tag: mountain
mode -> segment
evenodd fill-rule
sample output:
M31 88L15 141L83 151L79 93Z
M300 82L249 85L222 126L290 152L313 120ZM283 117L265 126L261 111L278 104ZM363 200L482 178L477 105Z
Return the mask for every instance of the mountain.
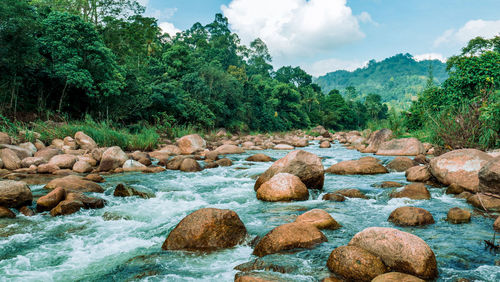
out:
M347 93L346 88L353 86L356 90L356 95L361 98L371 93L378 94L382 97L382 101L399 108L406 108L414 98L415 100L418 93L425 89L429 75L429 70L431 70L434 78L434 83L439 84L443 82L448 76L446 69L446 64L438 60L430 60L416 61L411 54L399 54L383 60L379 62L372 60L364 67L351 72L343 70L332 72L315 79L315 83L319 85L326 94L333 89L337 89L344 95Z

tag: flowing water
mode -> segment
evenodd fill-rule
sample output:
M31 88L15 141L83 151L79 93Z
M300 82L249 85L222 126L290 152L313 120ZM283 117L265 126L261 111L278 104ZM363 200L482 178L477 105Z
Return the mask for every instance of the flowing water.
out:
M144 280L153 281L234 281L235 266L255 259L248 243L230 249L202 254L193 252L163 251L161 246L168 234L183 217L198 209L208 207L234 210L244 223L251 237L262 236L275 227L293 221L297 215L314 208L320 208L329 212L343 227L335 231L323 230L329 241L313 249L284 254L275 254L265 258L286 267L287 273L278 275L288 281L317 281L329 276L326 261L331 251L338 246L346 245L357 232L371 226L394 227L387 219L390 213L398 207L408 205L424 208L431 212L436 223L426 227L398 229L415 234L425 240L436 254L439 270L439 281L453 281L461 277L479 281L500 281L500 266L494 266L500 256L485 250L483 240L492 238L492 219L473 213L471 223L458 225L448 223L444 220L449 209L453 207L472 209L465 201L445 194L443 188L430 188L432 200L389 199L390 189L373 188L372 184L390 180L406 183L404 173L394 173L372 176L348 176L326 175L324 190L312 193L308 201L285 203L268 203L257 200L253 188L256 176L266 170L272 163L249 163L243 159L256 152L250 152L240 155L231 155L234 165L230 167L211 169L196 173L184 173L177 171L167 171L156 174L131 173L109 176L103 186L107 192L95 195L108 201L106 208L95 210L84 210L72 215L54 218L49 215L19 216L15 219L0 219L0 281L124 281ZM325 168L340 161L359 158L364 155L335 144L329 149L319 149L317 143L304 149L322 157ZM357 188L368 195L371 199L348 199L340 203L320 200L323 194L344 188ZM125 183L137 188L154 192L157 197L149 199L112 197L113 189L119 183ZM288 152L268 150L262 152L276 159L283 157ZM42 186L31 186L35 195L44 193ZM392 157L379 157L386 164Z

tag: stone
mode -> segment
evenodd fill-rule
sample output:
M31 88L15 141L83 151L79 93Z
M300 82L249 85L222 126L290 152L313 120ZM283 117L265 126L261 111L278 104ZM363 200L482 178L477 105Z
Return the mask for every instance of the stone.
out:
M94 209L103 208L105 204L105 201L101 199L86 196L80 193L67 193L65 200L61 201L58 205L51 210L50 213L53 216L67 215L72 214L78 212L81 208L90 209Z
M48 211L52 209L57 206L60 202L64 200L66 196L66 192L64 188L59 187L55 189L54 189L44 196L40 197L37 201L37 203L36 208L38 212Z
M182 163L188 157L184 156L175 156L167 162L166 167L167 169L172 170L179 170Z
M406 273L425 279L434 279L438 274L436 259L434 253L428 245L420 238L412 234L391 228L374 227L370 227L356 234L347 245L359 247L381 258L384 264L394 271Z
M478 193L474 195L467 198L467 202L477 208L482 210L489 211L496 211L496 212L500 211L500 198L495 197L487 195L480 193Z
M435 223L434 219L430 212L426 210L421 208L405 206L406 207L400 207L394 210L390 215L387 220L399 226L419 226L431 224Z
M415 157L413 161L417 163L418 164L426 165L429 164L430 160L423 154L420 154L416 156Z
M345 197L342 195L335 193L327 193L321 198L324 200L332 201L337 202L343 202L345 201Z
M407 171L410 168L418 165L418 163L411 159L407 157L398 156L387 165L387 169L399 172Z
M415 183L405 186L402 191L390 193L390 197L393 198L408 198L416 200L430 199L432 197L431 196L424 184L420 183Z
M227 158L223 158L223 159L218 160L215 162L218 166L225 167L232 166L233 164L231 160Z
M183 155L190 155L199 151L203 151L206 147L206 141L197 134L194 134L190 135L184 136L177 141L177 145Z
M454 194L458 195L464 192L464 188L457 184L453 183L447 188L446 193L447 194Z
M320 229L326 229L335 230L340 228L341 226L329 213L323 210L319 209L314 209L300 215L296 218L295 222L302 223L311 224Z
M321 142L319 147L322 148L329 148L331 147L331 143L328 141L323 141Z
M466 199L466 200L471 197L473 196L473 194L469 192L465 191L456 196L456 198Z
M21 162L21 167L26 168L28 168L33 165L38 166L42 164L46 163L46 160L40 157L30 157L23 159Z
M496 157L491 160L484 165L480 170L478 174L479 180L479 191L485 193L485 192L500 195L500 157Z
M275 175L268 181L261 185L257 191L257 199L264 201L274 202L281 201L298 201L307 200L309 197L309 192L306 186L302 182L299 177L288 173L280 173Z
M286 144L279 144L273 147L274 150L294 150L294 147L290 145Z
M317 155L301 150L297 150L289 153L284 157L272 164L270 168L260 175L253 188L256 192L261 185L269 180L275 175L281 173L289 173L299 177L301 181L305 184L308 189L322 189L324 184L324 169L321 160Z
M24 207L19 208L19 212L25 216L29 216L28 217L36 215L35 214L35 213L32 209L27 206L22 206Z
M368 197L362 192L358 189L350 188L352 189L342 189L335 192L336 193L345 197L351 198L355 198L368 199Z
M461 186L466 190L470 192L475 192L479 191L479 172L483 166L493 159L491 156L481 151L474 149L464 149L460 150L455 150L444 154L431 160L430 163L430 172L436 179L445 185L449 185L453 183L459 184Z
M466 223L470 222L471 217L471 213L469 211L456 207L450 209L447 215L447 221L451 223L456 224Z
M0 132L0 144L11 144L11 139L8 134L4 132Z
M77 161L73 166L72 170L78 173L87 173L92 171L92 167L88 162L84 161Z
M120 147L116 146L107 149L102 155L100 163L98 170L101 171L110 171L123 166L124 163L128 160L128 156L124 153Z
M387 272L387 268L380 258L359 247L353 246L341 246L332 251L328 259L327 264L328 269L334 273L339 275L350 281L371 281L376 277Z
M326 170L327 173L342 175L360 175L377 174L381 174L388 173L388 170L381 164L380 164L378 159L371 157L364 157L358 160L353 160L343 161L333 165Z
M83 132L81 131L80 131L75 134L75 138L74 139L76 143L77 144L81 147L80 148L85 150L92 151L92 150L97 148L98 147L96 142L90 137Z
M321 125L319 125L317 126L312 129L311 130L312 133L315 133L321 136L326 133L329 132Z
M115 189L113 195L117 197L124 197L137 196L141 198L147 199L155 197L154 196L154 194L141 191L129 186L125 186L124 184L118 184Z
M203 251L209 251L228 248L231 248L243 242L247 234L246 228L243 223L235 212L231 210L223 209L205 208L196 211L190 214L180 221L178 225L171 231L162 246L163 250L180 250Z
M386 188L396 188L403 187L404 185L398 182L390 181L385 181L379 184L375 185L375 187Z
M219 159L218 155L220 154L216 151L210 151L206 153L205 154L205 160L217 161Z
M244 149L238 146L234 145L231 145L227 144L229 145L222 145L216 148L215 150L219 155L234 154L241 154L245 152Z
M105 191L101 186L96 183L92 181L86 180L78 176L73 175L69 175L64 177L51 180L44 188L47 189L55 189L60 187L66 190L66 192L74 191L75 192L94 192L101 193Z
M426 152L422 143L418 139L414 138L403 138L401 139L395 139L382 143L376 153L378 155L401 156L415 156L421 154L425 154Z
M11 170L15 170L21 168L21 160L13 150L6 148L0 150L0 159L2 159L3 165L6 169Z
M38 151L34 154L34 157L40 157L44 159L44 160L48 162L51 158L62 153L61 150L54 148L47 147L43 149Z
M21 160L28 157L32 157L34 154L34 152L28 149L22 148L24 147L16 146L12 145L0 144L0 149L8 149L15 153L20 160L21 158Z
M61 169L56 165L52 164L42 164L37 167L37 172L41 174L51 174Z
M431 179L431 175L428 167L426 166L414 166L405 171L405 175L407 179L407 181L412 182L425 182Z
M148 168L147 167L139 162L135 160L131 159L125 161L122 167L125 172L132 172L143 171Z
M390 272L378 276L371 281L374 282L424 282L426 281L419 278L412 275L407 274L398 272Z
M498 216L494 222L493 227L493 228L496 232L500 232L500 216Z
M8 208L3 206L0 206L0 219L3 218L15 218L16 216L16 214Z
M257 162L269 162L273 161L273 159L265 154L260 153L251 156L245 159L246 161Z
M101 175L97 174L89 174L83 178L86 180L92 181L97 183L101 183L105 182L105 180Z
M186 172L195 172L202 171L202 169L198 162L196 160L189 158L185 158L182 162L179 168L181 171Z
M27 205L31 205L33 199L31 190L25 182L19 181L8 180L0 181L0 205L9 208L16 208L21 207Z
M29 155L32 156L37 152L37 148L36 147L33 143L29 142L27 142L19 144L19 147L24 149L28 151L29 151ZM21 156L20 157L21 159Z
M240 272L235 275L234 282L286 282L287 280L281 278L274 275L270 273L262 272L249 272L251 273L244 272Z
M64 145L64 141L61 139L56 139L58 138L54 139L53 139L51 143L51 146L56 147L54 148L62 149Z
M368 145L363 152L366 153L375 153L378 151L381 144L392 139L393 135L393 132L389 129L382 129L376 131L372 133L368 141L367 140Z
M53 157L49 160L48 164L57 166L61 169L72 169L74 165L78 160L78 157L74 155L67 154L63 154L61 155L57 155Z
M46 148L45 144L41 141L37 139L36 139L34 144L37 150L38 151L42 150Z
M75 150L79 147L78 146L76 142L72 137L68 136L63 139L64 144L63 149L66 148L71 150Z

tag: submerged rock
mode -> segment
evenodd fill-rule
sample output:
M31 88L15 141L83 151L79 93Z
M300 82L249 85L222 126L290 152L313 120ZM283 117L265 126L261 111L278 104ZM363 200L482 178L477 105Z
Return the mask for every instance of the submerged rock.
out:
M377 174L381 174L388 173L388 171L383 165L379 163L379 160L373 157L364 157L358 160L353 160L343 161L333 165L330 168L326 169L326 172L329 173L341 175L354 175Z
M355 198L368 199L368 197L362 192L358 189L350 188L352 189L342 189L335 192L336 193L345 197L351 198Z
M345 201L345 197L342 195L335 193L327 193L321 198L324 200L332 201L337 202L343 202Z
M238 216L234 211L210 208L205 208L196 211L190 214L183 219L179 223L170 233L164 243L161 249L168 250L191 250L208 251L226 248L230 248L242 243L247 233L245 226Z
M411 207L405 206L407 207L400 207L394 210L389 216L388 221L392 222L399 226L419 226L431 224L435 223L434 219L430 212L424 209L415 207Z
M7 208L17 208L26 205L31 205L33 196L31 190L25 182L19 181L6 180L4 181L0 181L0 206L3 206Z
M404 187L402 191L396 192L391 193L390 196L392 198L408 198L416 200L428 199L432 198L429 192L423 183L413 183Z
M226 158L221 158L223 159L218 160L215 162L218 166L225 167L232 166L233 164L233 163L230 159Z
M349 280L356 281L370 281L374 278L388 271L387 268L379 257L359 247L353 246L341 246L332 251L328 259L327 264L328 269L334 273L339 275Z
M113 195L117 197L124 197L137 196L146 199L155 197L154 196L154 194L136 190L136 189L132 187L126 186L125 185L120 183L116 187L114 191Z
M3 206L0 206L0 219L3 218L15 218L16 216L16 214L8 208Z
M385 181L381 183L373 185L374 187L385 188L396 188L403 187L404 185L398 182L390 181Z
M270 157L264 154L259 153L251 156L247 158L246 157L246 161L259 162L270 162L274 160Z
M450 209L447 215L447 221L451 223L456 224L466 223L470 222L471 217L471 213L469 211L456 207Z
M295 222L302 223L311 224L320 229L326 229L335 230L340 228L341 226L329 213L323 210L319 209L314 209L300 215L296 218Z
M261 185L257 191L257 198L260 200L273 202L280 201L296 201L307 200L309 196L309 192L306 186L302 182L299 177L288 173L280 173L275 175L268 181Z

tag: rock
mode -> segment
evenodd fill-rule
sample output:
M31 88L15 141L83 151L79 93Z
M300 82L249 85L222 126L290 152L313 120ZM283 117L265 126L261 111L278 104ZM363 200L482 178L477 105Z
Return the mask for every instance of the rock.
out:
M381 144L391 139L392 139L393 135L392 131L388 129L382 129L374 132L373 132L368 141L367 140L368 145L363 152L366 153L375 153L378 151Z
M404 157L398 156L387 165L388 170L392 170L400 172L406 171L410 168L418 165L418 163L411 159L407 157Z
M28 151L29 151L29 155L32 156L37 152L37 148L36 147L33 143L29 142L27 142L19 144L19 147L24 149Z
M234 145L221 145L215 149L216 152L221 155L232 154L240 154L245 152L241 147Z
M0 132L0 144L11 144L11 139L8 134L4 132Z
M273 147L274 150L294 150L294 147L290 145L286 144L279 144Z
M100 163L98 170L101 171L110 171L123 166L124 163L128 160L128 156L122 151L120 147L116 146L107 149L102 155Z
M327 229L334 230L338 229L342 226L334 220L335 219L327 212L323 210L319 209L314 209L300 215L296 218L295 222L302 223L311 224L320 229Z
M0 219L3 218L15 218L16 216L17 215L8 208L3 206L0 206Z
M40 157L44 159L44 160L48 162L51 158L62 153L59 149L48 147L36 152L34 155L34 157Z
M329 148L331 147L331 143L328 141L323 141L321 142L319 147L322 148Z
M217 160L215 163L219 166L225 167L232 166L233 164L231 160L227 158L222 158L224 159Z
M419 164L425 165L429 164L430 161L424 154L420 154L416 156L413 161Z
M309 196L309 192L306 186L302 182L299 177L288 173L280 173L275 175L268 181L261 185L257 191L257 196L258 200L274 202L279 201L296 201L307 200Z
M138 161L140 161L142 159L150 159L150 155L148 153L139 151L134 151L130 156L133 160Z
M246 161L259 162L270 162L274 160L270 157L264 154L259 153L261 154L256 154L251 156L247 158L246 157Z
M91 157L97 161L100 162L103 154L107 149L108 148L95 148L97 149L93 149L90 153Z
M64 145L64 141L61 139L56 139L58 138L54 139L53 139L51 143L51 146L56 147L54 148L62 149Z
M493 228L496 232L500 232L500 216L498 216L494 222L493 227Z
M394 210L390 215L387 220L399 226L419 226L431 224L435 223L432 215L427 210L420 208L415 207L411 207L405 206L407 207L400 207Z
M319 125L314 128L310 130L312 131L310 132L316 133L321 136L326 133L328 132L323 126Z
M172 170L179 170L182 163L188 157L184 156L176 156L169 160L166 166L167 169Z
M0 149L8 149L15 153L20 160L21 158L21 160L28 157L32 157L34 153L32 151L19 146L10 145L0 144Z
M97 174L89 174L83 178L86 180L92 181L97 183L101 183L105 182L105 180L101 175Z
M129 159L130 160L126 160L122 167L125 172L143 171L148 168L147 167L139 162L138 161Z
M205 153L205 160L217 161L219 159L218 155L220 154L216 151L212 151Z
M474 195L467 198L467 202L477 208L482 210L491 211L500 211L500 198L494 197L480 193Z
M46 195L41 197L37 200L37 205L36 207L38 212L48 211L52 209L57 206L60 202L64 200L66 196L66 192L63 188L59 187L51 191Z
M41 141L37 139L36 139L34 144L37 150L38 151L42 150L46 148L45 144Z
M272 256L265 256L267 257L258 258L252 261L247 262L236 266L234 269L240 271L245 272L256 271L254 270L271 271L281 273L288 273L296 271L297 267L291 265L287 260L283 260L279 258L276 258Z
M431 179L431 175L427 166L414 166L405 171L405 175L408 181L411 182L425 182Z
M19 212L24 215L30 217L30 216L34 216L35 214L35 212L27 206L22 206L24 207L19 208Z
M240 272L235 275L234 282L283 282L287 281L278 277L270 273L262 272L252 272L248 273L244 272Z
M41 174L51 174L61 169L56 165L52 164L42 164L37 167L37 172Z
M184 136L177 141L177 144L181 152L181 154L186 155L190 155L199 151L203 151L206 147L206 141L197 134L194 134L190 135Z
M87 173L92 171L92 167L88 162L84 161L77 161L73 166L72 170L78 173Z
M261 185L269 180L275 175L281 173L289 173L299 177L301 181L305 184L308 189L322 189L324 184L324 169L320 158L314 154L301 150L297 150L287 154L286 156L277 161L259 177L254 186L256 192Z
M417 277L407 274L398 272L390 272L378 276L371 281L374 282L425 282L425 280L423 280Z
M245 226L238 216L234 211L228 210L209 208L205 208L196 211L190 214L180 221L178 225L172 230L163 244L161 249L168 250L196 250L207 251L233 247L243 242L247 234Z
M384 166L379 163L378 159L371 157L364 157L358 160L353 160L343 161L333 165L330 168L326 169L326 172L329 173L341 175L356 175L379 174L388 173L388 170Z
M0 169L3 169L4 165L2 160L0 158Z
M297 147L305 147L309 145L309 143L307 139L299 138L298 139L294 139L290 142L292 146Z
M139 191L132 187L126 186L123 184L118 184L115 189L113 195L117 197L124 197L137 196L144 199L153 198L155 194Z
M431 196L424 184L420 183L415 183L405 186L402 191L390 193L390 197L393 198L408 198L416 200L429 199L431 198Z
M321 198L324 200L332 201L337 202L343 202L345 201L345 197L342 195L335 193L327 193Z
M464 193L464 188L457 184L453 183L447 188L446 193L447 194L455 194L457 195L462 193L463 191Z
M72 150L76 150L78 146L76 142L72 137L68 136L63 139L64 145L63 150L66 146L66 148Z
M71 191L80 192L94 192L101 193L105 191L101 186L96 183L92 181L85 180L78 176L73 175L69 175L62 178L53 179L43 188L48 189L55 189L59 187L65 189L67 193Z
M485 192L491 193L493 194L500 195L500 157L496 157L491 160L484 165L481 169L478 174L479 180L479 190L484 193Z
M186 172L197 172L202 170L201 166L199 164L196 160L189 158L187 158L183 160L179 168L181 171Z
M328 269L334 273L339 275L351 281L370 281L374 278L388 271L387 268L380 258L361 248L354 246L341 246L332 251L328 259L327 264Z
M467 199L473 196L473 194L469 192L465 191L456 196L457 198L466 199Z
M65 200L61 201L57 206L50 211L52 216L67 215L72 214L78 212L81 208L90 209L94 209L103 208L105 204L104 200L96 198L88 197L80 193L68 193Z
M478 175L481 168L493 159L491 156L481 151L473 149L463 149L449 152L442 155L431 160L430 165L430 171L435 178L445 185L449 185L453 183L458 184L468 191L473 192L477 192L479 189L479 179Z
M0 159L2 159L3 165L6 169L13 170L19 169L21 166L21 160L13 150L5 148L7 149L4 149L0 150Z
M396 188L403 187L404 185L398 182L390 181L385 181L377 185L375 185L375 187L386 188Z
M25 182L9 180L0 181L0 205L9 208L16 208L21 207L25 205L31 205L32 201L32 192L28 186Z
M327 241L327 239L323 233L317 228L311 224L299 223L293 222L295 223L290 223L284 224L273 229L260 240L254 249L253 254L260 257L279 252L299 248L312 248L321 243Z
M210 169L219 167L219 165L213 161L206 161L204 168L206 169Z
M342 189L335 192L336 193L345 197L352 198L356 198L367 199L366 195L359 190L357 189Z
M382 143L376 153L378 155L402 156L414 156L426 153L423 145L418 139L414 138L403 138L401 139L395 139Z
M447 221L451 223L456 224L466 223L470 222L471 217L471 213L469 211L456 207L450 209L447 215Z
M57 155L53 157L49 160L48 164L57 166L61 169L72 169L74 165L78 160L78 157L74 155L67 154L63 154L61 155Z
M42 164L46 163L45 159L44 159L40 157L30 157L23 159L21 162L21 167L26 168L28 168L33 165L38 166Z
M153 167L149 167L141 173L157 173L162 172L166 170L164 167L155 166Z
M438 274L436 259L434 254L430 247L420 238L412 234L391 228L374 227L370 227L356 234L347 245L359 247L381 258L384 264L392 270L410 274L425 279L434 279Z
M84 133L80 131L75 134L75 138L76 144L78 144L82 149L90 151L97 148L98 147L96 142L90 137Z

